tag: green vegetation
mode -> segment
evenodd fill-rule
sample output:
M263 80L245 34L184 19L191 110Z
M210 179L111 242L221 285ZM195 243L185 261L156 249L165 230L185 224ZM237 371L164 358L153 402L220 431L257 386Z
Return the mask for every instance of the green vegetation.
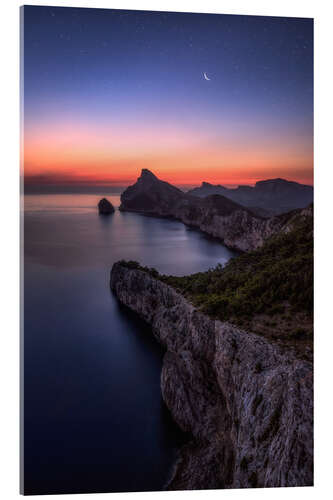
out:
M254 332L279 339L283 337L296 342L308 340L312 334L313 298L313 216L294 218L289 231L277 235L268 240L263 247L230 260L225 267L218 265L209 271L181 277L159 275L155 269L141 268L138 263L126 263L127 266L142 269L171 286L186 297L203 312L222 321L227 320L245 328L249 328Z
M242 255L229 261L225 267L219 265L214 269L204 272L182 277L162 276L162 280L171 285L186 296L206 313L222 320L226 320L236 317L240 319L259 314L267 314L271 316L285 313L286 309L292 313L300 311L312 316L313 306L313 241L312 216L298 222L290 232L277 235L269 240L262 248ZM276 326L273 321L270 326Z
M128 261L122 260L121 259L120 264L129 269L137 269L148 273L152 276L156 278L161 279L161 277L156 269L143 266L140 265L139 262L135 261Z

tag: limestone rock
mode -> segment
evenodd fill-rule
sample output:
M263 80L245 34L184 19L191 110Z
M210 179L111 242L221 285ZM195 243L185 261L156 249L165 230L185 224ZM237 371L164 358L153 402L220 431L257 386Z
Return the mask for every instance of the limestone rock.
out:
M228 323L211 319L200 312L181 295L169 286L141 270L128 268L121 263L115 263L112 269L110 285L119 300L138 314L151 325L153 333L166 349L162 368L161 383L162 396L174 419L183 430L189 433L191 440L181 449L168 489L191 489L302 486L313 485L313 368L310 362L299 359L292 353L255 334L240 329Z

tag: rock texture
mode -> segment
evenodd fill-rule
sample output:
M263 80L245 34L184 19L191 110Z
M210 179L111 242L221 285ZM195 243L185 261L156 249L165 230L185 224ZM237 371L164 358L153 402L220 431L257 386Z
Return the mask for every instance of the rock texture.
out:
M190 191L187 193L195 196L204 197L214 194L220 194L240 204L265 215L284 213L299 208L303 208L313 202L313 187L284 179L277 178L257 182L254 187L246 185L231 189L220 185L213 185L204 181L201 186Z
M288 218L284 215L267 218L260 217L245 207L240 205L225 197L217 194L202 198L186 194L177 188L159 179L148 170L143 169L141 175L135 184L127 189L122 193L120 211L132 211L152 216L165 217L173 217L188 225L196 227L208 234L222 240L228 247L243 251L253 250L261 246L265 240L277 232L283 230L284 226L288 224Z
M171 489L195 489L295 486L309 486L313 484L313 403L312 364L297 358L261 337L241 330L227 323L213 320L199 312L181 295L172 288L143 271L129 268L121 263L115 263L111 272L111 288L121 302L137 313L152 326L153 333L166 349L161 376L161 386L163 398L178 425L192 437L181 450L170 481L167 487Z
M114 213L115 210L111 202L110 202L105 198L104 198L99 201L98 206L99 213L103 215L108 215Z

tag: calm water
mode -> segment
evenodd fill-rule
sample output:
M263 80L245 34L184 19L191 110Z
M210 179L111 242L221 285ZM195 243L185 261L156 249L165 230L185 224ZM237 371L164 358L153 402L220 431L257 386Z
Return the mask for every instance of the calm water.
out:
M168 477L173 459L183 437L172 421L160 395L160 372L163 352L152 336L147 326L119 305L109 290L109 275L113 262L123 258L138 260L143 264L156 267L160 272L181 275L207 269L219 262L224 263L234 254L222 245L175 221L151 218L117 211L109 217L100 217L95 207L101 195L30 195L25 197L24 293L25 413L25 490L26 494L73 492L160 490ZM115 205L119 206L119 197L107 196Z

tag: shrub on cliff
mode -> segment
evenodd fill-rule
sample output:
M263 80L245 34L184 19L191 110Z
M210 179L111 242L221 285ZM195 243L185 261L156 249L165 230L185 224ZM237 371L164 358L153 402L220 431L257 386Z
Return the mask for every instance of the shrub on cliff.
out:
M205 312L220 319L225 320L235 316L240 317L246 317L258 314L278 314L284 312L284 304L288 304L294 311L302 311L312 316L313 308L313 221L311 216L299 221L289 232L277 235L267 241L263 247L230 260L225 267L219 265L209 271L182 277L165 276L161 277L163 281L175 287Z
M287 232L274 236L258 249L231 259L224 268L220 263L213 269L188 276L180 277L161 275L155 269L141 266L133 261L123 263L126 267L143 271L173 287L187 298L198 308L211 317L232 322L258 333L272 337L286 338L291 341L311 338L313 307L313 217L301 217Z

